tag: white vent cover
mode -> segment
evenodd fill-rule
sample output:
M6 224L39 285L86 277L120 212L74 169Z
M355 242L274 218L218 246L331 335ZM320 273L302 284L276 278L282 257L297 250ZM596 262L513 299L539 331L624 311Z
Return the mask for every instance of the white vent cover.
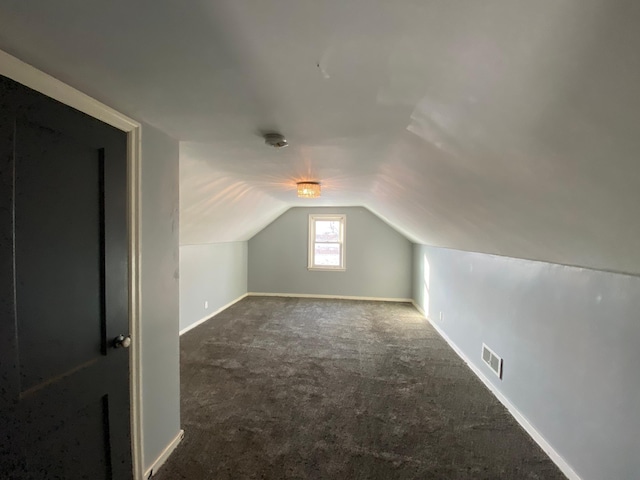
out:
M502 377L502 358L496 354L488 347L483 343L482 348L482 359L501 380Z

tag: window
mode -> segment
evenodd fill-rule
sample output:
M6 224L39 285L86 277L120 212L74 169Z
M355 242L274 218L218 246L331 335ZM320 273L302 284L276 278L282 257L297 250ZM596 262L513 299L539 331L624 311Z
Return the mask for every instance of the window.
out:
M319 214L317 215L309 215L309 238L308 269L313 270L328 270L341 271L345 270L344 252L345 246L345 228L346 216L333 214Z

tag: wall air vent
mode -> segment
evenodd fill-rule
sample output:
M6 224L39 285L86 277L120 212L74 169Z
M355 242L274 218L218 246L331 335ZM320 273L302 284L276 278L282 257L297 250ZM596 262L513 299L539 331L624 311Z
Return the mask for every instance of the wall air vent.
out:
M501 380L502 378L502 366L503 360L483 343L482 348L482 359Z

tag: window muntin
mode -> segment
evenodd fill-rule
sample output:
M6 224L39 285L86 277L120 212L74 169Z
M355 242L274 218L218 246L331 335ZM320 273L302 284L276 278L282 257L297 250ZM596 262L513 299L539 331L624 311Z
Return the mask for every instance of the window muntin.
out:
M345 226L346 216L333 214L319 214L317 215L309 215L309 248L308 269L313 270L345 270L344 254L345 246Z

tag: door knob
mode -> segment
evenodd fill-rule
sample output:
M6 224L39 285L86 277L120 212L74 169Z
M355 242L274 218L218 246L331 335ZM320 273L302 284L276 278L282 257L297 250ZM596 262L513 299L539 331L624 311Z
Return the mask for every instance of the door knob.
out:
M113 341L113 347L116 348L128 348L131 344L131 338L128 334L127 336L120 334Z

